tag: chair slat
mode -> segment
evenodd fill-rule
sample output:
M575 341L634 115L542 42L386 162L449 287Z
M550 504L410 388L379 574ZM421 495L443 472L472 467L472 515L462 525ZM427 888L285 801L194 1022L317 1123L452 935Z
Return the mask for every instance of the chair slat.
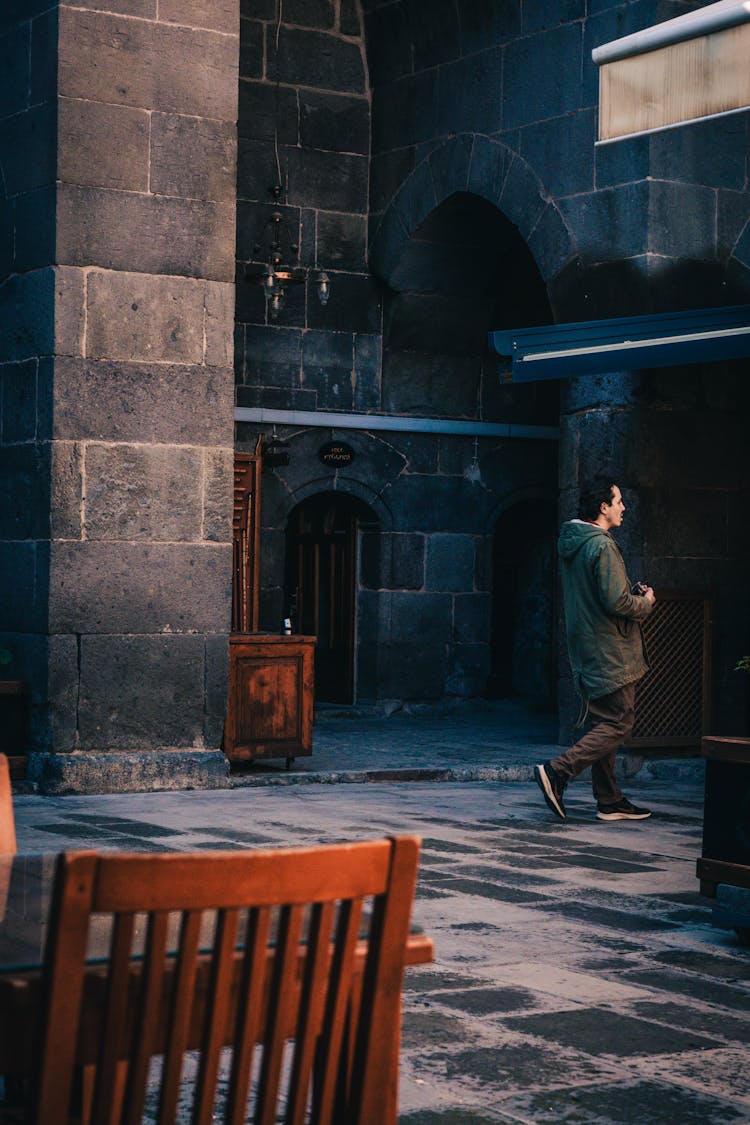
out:
M254 1051L260 1032L262 998L266 979L267 953L271 921L271 910L267 907L248 911L245 956L243 961L242 978L233 1047L232 1065L225 1117L227 1125L244 1125Z
M295 999L294 978L297 962L297 952L302 931L303 907L295 905L282 907L279 917L275 956L273 962L271 992L273 1003L269 1005L266 1028L263 1038L263 1053L254 1121L256 1125L274 1125L280 1076L286 1039L285 1031L291 1021L291 1009Z
M193 1118L194 1125L209 1125L213 1117L221 1049L226 1037L230 1004L230 993L234 963L233 957L238 928L238 910L221 911L218 917L209 997L207 1001L206 1024L204 1030L195 1099Z
M333 1110L338 1079L339 1057L344 1034L353 964L358 932L362 915L363 903L361 899L341 903L337 927L333 960L331 966L323 1027L320 1039L316 1064L316 1079L313 1091L313 1121L323 1123L330 1121Z
M368 1013L368 1020L360 1020L352 1076L352 1097L356 1110L349 1116L354 1125L368 1125L379 1112L383 1121L396 1121L398 1062L400 1043L403 951L408 935L412 904L416 887L419 841L411 837L393 838L391 870L386 893L378 897L374 907L362 993L362 1009Z
M58 856L45 955L44 981L45 1005L42 1020L42 1040L39 1048L40 1072L33 1116L36 1125L46 1125L67 1111L71 1096L76 1040L83 987L83 973L90 912L93 900L97 863L95 852Z
M294 1056L289 1086L288 1100L285 1121L287 1125L300 1125L304 1122L317 1040L317 1032L322 1022L326 996L326 976L330 960L330 946L334 913L334 903L315 904L311 915L305 964L305 974L299 1012Z
M178 954L177 970L170 1013L167 1046L163 1064L158 1119L159 1125L173 1121L176 1115L184 1057L188 1042L189 1024L195 991L196 965L201 930L202 912L190 910L183 915Z
M0 753L0 854L15 855L17 851L17 845L9 764L6 755Z
M128 1069L123 1116L124 1125L140 1125L145 1101L145 1096L151 1058L154 1053L153 1046L156 1035L163 980L169 916L165 910L150 914L144 962L140 983L141 991L131 1047L131 1063Z
M129 999L130 963L135 919L132 913L115 916L111 948L104 1021L108 1033L102 1037L98 1062L96 1068L93 1101L93 1120L101 1125L114 1125L118 1121L121 1107L116 1092L121 1061L126 1056L124 1040Z

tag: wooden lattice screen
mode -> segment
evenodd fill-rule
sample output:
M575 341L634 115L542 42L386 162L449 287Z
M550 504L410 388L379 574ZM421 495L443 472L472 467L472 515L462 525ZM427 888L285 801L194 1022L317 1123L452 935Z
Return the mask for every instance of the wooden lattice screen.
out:
M258 631L261 470L262 466L262 436L259 436L254 454L236 454L234 469L233 556L233 580L232 633L244 633Z
M657 591L657 603L642 627L651 670L636 687L635 726L629 745L645 747L673 746L696 747L711 723L711 650L712 602L705 594Z

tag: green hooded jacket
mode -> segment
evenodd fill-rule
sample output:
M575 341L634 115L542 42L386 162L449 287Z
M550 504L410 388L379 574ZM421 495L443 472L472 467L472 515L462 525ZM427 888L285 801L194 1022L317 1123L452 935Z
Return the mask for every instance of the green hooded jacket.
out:
M580 520L563 523L558 542L569 658L576 686L587 698L599 698L641 678L648 669L640 623L651 612L652 604L643 596L633 595L621 553L611 534L595 524Z

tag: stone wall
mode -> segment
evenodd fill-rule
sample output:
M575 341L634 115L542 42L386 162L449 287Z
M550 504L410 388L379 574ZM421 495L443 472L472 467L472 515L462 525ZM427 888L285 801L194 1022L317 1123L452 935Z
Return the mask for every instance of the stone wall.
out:
M35 395L48 429L25 433L27 457L47 459L49 487L31 505L48 585L37 582L38 618L17 641L21 671L33 687L33 747L56 752L218 749L224 720L231 590L232 403L237 82L239 15L233 0L213 4L184 0L149 0L115 4L97 0L83 8L62 4L48 16L18 22L10 34L33 41L42 18L57 24L45 75L51 103L51 186L37 190L39 219L26 219L26 239L48 239L25 268L51 266L40 278L29 273L21 281L44 289L50 329L44 349L32 340L25 347L30 370L43 362L46 378ZM24 527L23 544L12 546L15 572L22 577L32 534ZM30 320L31 297L18 299L19 321ZM6 285L12 293L21 283L16 275Z
M272 0L242 0L237 227L237 325L236 352L238 405L313 409L364 410L378 403L381 318L380 292L366 265L370 123L370 103L359 6L355 1L311 3L285 1L276 50L278 8ZM328 271L334 293L326 307L318 302L313 281L292 289L276 324L268 319L262 288L245 280L244 266L261 260L268 241L267 221L274 202L269 190L277 181L280 168L283 193L280 207L288 232L282 243L287 263L291 260L290 244L298 245L300 266Z

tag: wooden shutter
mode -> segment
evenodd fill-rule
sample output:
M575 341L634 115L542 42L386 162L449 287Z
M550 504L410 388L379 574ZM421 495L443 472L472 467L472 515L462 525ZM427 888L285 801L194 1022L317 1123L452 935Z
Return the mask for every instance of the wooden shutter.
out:
M237 453L235 457L234 478L233 548L233 598L232 633L256 632L258 628L260 525L261 472L262 466L262 435L259 434L254 454Z

